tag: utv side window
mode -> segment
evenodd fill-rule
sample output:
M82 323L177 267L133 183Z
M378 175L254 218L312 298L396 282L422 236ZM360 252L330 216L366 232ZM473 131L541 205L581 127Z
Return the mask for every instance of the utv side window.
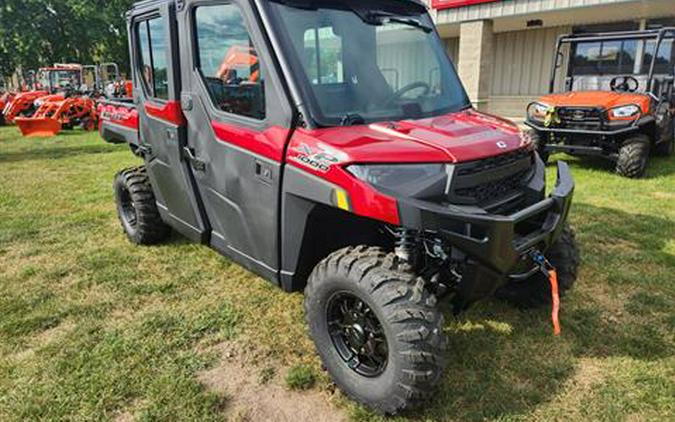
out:
M308 76L312 84L317 85L343 83L344 79L342 38L335 34L332 27L309 28L304 35L305 61L306 59Z
M656 58L655 69L655 74L669 74L672 70L673 66L675 66L675 52L673 47L674 43L674 39L664 39L661 44ZM654 51L656 47L656 40L650 40L646 42L642 73L648 73L654 56Z
M198 67L214 104L220 111L263 120L266 114L264 87L264 73L257 51L254 46L244 22L244 18L237 6L230 4L197 7L194 17L197 37Z
M168 72L167 59L166 30L163 18L157 17L137 23L137 31L140 56L138 66L141 73L143 84L148 94L152 97L164 100L168 99L169 94L168 89Z

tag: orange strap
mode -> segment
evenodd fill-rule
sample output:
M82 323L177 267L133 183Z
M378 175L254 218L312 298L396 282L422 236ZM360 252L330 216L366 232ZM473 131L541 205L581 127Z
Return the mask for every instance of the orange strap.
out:
M560 300L559 293L557 274L556 270L549 270L549 280L551 285L552 299L552 320L554 331L554 335L559 336L561 333L561 329L559 319Z

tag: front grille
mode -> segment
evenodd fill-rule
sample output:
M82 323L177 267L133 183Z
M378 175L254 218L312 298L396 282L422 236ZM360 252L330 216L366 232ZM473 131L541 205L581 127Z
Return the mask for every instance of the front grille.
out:
M456 173L458 177L468 176L485 172L493 169L510 165L522 160L531 159L531 152L524 149L520 149L515 151L481 160L476 161L463 164L459 167Z
M589 107L561 107L556 111L564 127L581 128L600 128L603 120L603 112L601 109Z
M509 204L514 205L523 197L523 188L532 172L534 160L533 153L524 149L485 159L457 165L448 198L450 203L460 205L474 205L493 211L494 206L500 209L509 208Z
M462 197L469 197L475 199L479 205L501 199L513 194L521 186L526 175L530 174L530 170L523 170L502 179L490 181L470 187L455 190L455 194Z

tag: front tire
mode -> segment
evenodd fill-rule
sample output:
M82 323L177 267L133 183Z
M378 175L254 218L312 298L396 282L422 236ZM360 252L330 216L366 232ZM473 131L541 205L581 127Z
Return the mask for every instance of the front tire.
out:
M577 279L580 262L580 254L576 240L574 230L567 225L558 240L549 249L545 254L550 263L556 268L559 286L559 292L562 297L573 287ZM511 282L498 290L495 295L498 299L503 300L519 308L534 308L551 305L551 287L548 277L539 271L526 280L518 282Z
M619 175L630 178L639 178L644 175L649 159L651 141L647 135L639 134L631 137L625 140L620 150L616 166L616 171Z
M436 298L425 290L423 282L410 273L395 255L386 253L380 249L363 246L337 251L317 265L308 281L304 303L307 322L321 360L334 381L346 395L380 413L392 415L417 406L432 395L435 386L441 378L444 365L445 336L442 331L444 318L436 307Z
M115 193L118 215L124 231L128 237L133 243L141 245L150 245L160 243L170 235L171 229L162 221L145 167L141 166L127 169L122 171L116 175L113 186Z

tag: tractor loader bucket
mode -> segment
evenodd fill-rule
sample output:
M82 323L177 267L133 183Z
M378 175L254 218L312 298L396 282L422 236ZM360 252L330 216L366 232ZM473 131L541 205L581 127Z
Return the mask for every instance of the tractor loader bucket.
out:
M23 136L28 137L52 137L57 135L61 131L62 127L61 123L57 120L50 118L16 118L15 122L19 128Z

